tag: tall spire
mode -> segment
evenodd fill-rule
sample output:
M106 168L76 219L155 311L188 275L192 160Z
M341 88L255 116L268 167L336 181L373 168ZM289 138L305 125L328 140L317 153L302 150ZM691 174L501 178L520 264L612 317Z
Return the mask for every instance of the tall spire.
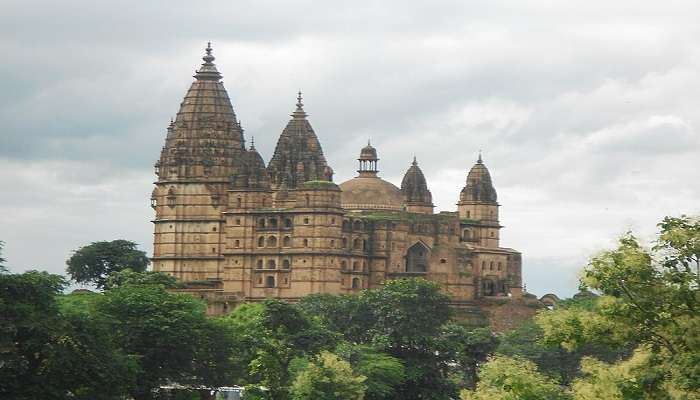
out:
M204 62L194 76L198 80L207 80L218 81L223 77L216 68L215 64L213 62L215 58L212 53L211 42L208 42L205 50L206 54L202 58Z

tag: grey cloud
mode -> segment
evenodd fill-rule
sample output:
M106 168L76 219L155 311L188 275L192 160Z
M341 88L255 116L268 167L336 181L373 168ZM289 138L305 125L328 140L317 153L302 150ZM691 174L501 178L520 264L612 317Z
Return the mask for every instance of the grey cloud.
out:
M612 238L629 226L652 235L656 221L665 214L698 213L697 161L700 156L697 109L700 62L700 29L694 20L700 9L696 2L580 1L464 1L344 3L322 2L217 1L202 3L175 1L100 3L73 0L29 5L9 0L0 4L0 121L0 184L13 189L0 200L0 239L7 241L7 257L21 267L39 266L62 272L66 252L93 239L126 237L151 246L149 195L153 161L158 157L169 118L174 115L197 67L206 40L213 40L217 63L248 138L255 136L257 148L269 159L278 136L290 116L298 89L305 91L305 106L339 182L355 174L357 152L369 137L379 150L381 175L397 184L416 153L439 209L451 210L479 149L483 149L503 206L504 244L524 251L526 278L536 290L570 293L575 272L592 252L612 244ZM32 251L33 239L48 243L43 255Z

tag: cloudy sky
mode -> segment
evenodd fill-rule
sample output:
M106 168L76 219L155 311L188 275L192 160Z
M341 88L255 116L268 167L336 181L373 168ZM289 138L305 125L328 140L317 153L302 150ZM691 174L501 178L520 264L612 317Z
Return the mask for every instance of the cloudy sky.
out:
M4 254L14 272L37 267L61 274L70 251L95 240L130 239L151 251L153 213L149 203L153 172L169 119L175 114L208 42L212 41L217 64L248 138L254 134L257 147L268 161L277 138L294 107L296 90L303 89L307 111L339 183L353 176L358 149L370 138L379 151L381 176L397 184L416 153L439 210L453 210L467 173L481 148L502 203L503 245L523 251L525 281L530 292L570 295L576 291L578 272L591 254L613 245L615 237L629 229L651 239L662 216L700 213L700 1L493 0L344 2L328 1L119 1L1 1L0 7L0 236L6 243Z

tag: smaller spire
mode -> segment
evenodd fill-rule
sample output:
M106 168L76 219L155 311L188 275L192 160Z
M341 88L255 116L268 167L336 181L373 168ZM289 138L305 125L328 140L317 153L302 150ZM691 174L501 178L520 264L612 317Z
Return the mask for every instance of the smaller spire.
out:
M251 140L250 151L255 151L256 149L255 150L254 139L254 135L251 135Z

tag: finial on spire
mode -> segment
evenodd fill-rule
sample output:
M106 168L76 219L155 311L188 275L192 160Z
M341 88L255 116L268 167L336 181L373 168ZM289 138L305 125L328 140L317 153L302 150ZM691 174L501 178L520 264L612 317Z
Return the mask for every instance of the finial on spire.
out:
M304 119L307 115L304 110L303 107L304 105L302 101L302 93L299 89L297 97L296 110L290 115L296 119Z
M479 150L478 158L477 163L479 164L483 164L482 155L482 150Z
M251 135L251 140L250 151L252 151L256 150L254 144L254 135Z
M417 164L417 159L415 154L414 152L412 165L416 166Z
M199 70L197 70L194 77L198 80L206 80L219 81L222 77L216 68L213 62L215 58L212 53L213 50L211 46L211 42L208 42L205 50L206 54L202 58L204 62Z

